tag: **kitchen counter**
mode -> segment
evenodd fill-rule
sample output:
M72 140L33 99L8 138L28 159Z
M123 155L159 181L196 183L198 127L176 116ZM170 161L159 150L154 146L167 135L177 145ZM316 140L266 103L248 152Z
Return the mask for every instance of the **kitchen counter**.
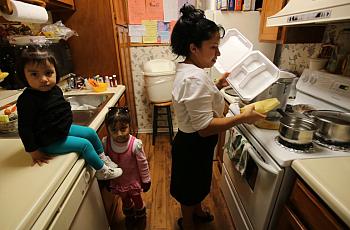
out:
M350 182L349 178L350 172L350 157L336 157L332 158L310 159L292 161L292 167L298 174L320 197L349 227L350 225Z
M32 166L31 157L25 152L20 138L8 138L0 139L0 202L1 206L0 217L0 221L1 229L26 229L33 224L47 205L60 186L72 169L77 167L82 168L84 164L84 159L79 159L77 153L71 153L55 157L49 163L41 167L37 165ZM125 86L120 86L108 89L105 93L115 93L112 97L90 125L90 127L96 130L102 124L109 107L113 106L121 96L125 90ZM0 101L0 106L7 104L16 100L20 94L16 94L8 97ZM65 94L70 95L96 93L89 90L81 90L77 91L71 91ZM76 176L71 174L69 176L73 184L75 177L79 175L77 170ZM54 216L54 213L49 214ZM68 193L69 189L65 192Z

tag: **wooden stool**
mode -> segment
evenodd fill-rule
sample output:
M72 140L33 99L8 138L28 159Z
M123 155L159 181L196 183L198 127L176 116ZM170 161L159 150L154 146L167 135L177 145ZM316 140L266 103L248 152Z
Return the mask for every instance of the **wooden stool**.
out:
M170 139L170 143L172 143L173 135L174 135L173 131L172 118L171 114L171 110L170 105L171 107L172 103L171 101L167 102L159 103L154 103L153 106L153 128L152 141L152 145L154 145L157 134L158 128L161 128L168 127ZM167 117L167 121L168 125L167 126L163 125L164 126L158 126L158 117L158 116L165 115L166 115ZM159 110L161 109L164 108L166 109L166 113L160 113Z

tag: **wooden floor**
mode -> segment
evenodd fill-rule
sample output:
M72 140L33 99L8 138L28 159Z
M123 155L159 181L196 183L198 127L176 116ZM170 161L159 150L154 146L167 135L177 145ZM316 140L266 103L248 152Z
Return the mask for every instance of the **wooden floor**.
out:
M156 144L152 147L152 138L151 134L139 134L138 138L142 140L144 144L144 149L147 156L150 167L152 182L151 188L148 192L143 194L144 201L147 209L147 216L146 223L140 224L132 229L163 230L171 230L180 229L177 225L177 220L181 215L180 205L171 196L169 191L170 183L171 157L169 140L169 136L165 134L159 135L156 140ZM218 169L216 160L214 163L213 178L211 193L204 201L204 206L209 209L215 218L213 222L209 224L203 224L196 226L196 229L211 230L217 229L224 230L230 230L235 228L231 220L230 214L225 202L221 191L218 184L220 175ZM121 209L121 202L119 199L118 207L111 224L111 229L130 229L130 227L126 228L125 225L124 216Z

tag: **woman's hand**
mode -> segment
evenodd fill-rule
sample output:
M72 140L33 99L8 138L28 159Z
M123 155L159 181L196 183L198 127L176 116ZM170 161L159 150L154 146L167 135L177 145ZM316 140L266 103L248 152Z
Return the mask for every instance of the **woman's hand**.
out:
M222 74L224 75L220 77L217 81L216 85L219 90L223 88L224 87L228 86L228 83L226 79L229 75L229 73L225 72L227 73Z
M44 163L48 164L49 162L53 157L46 154L38 150L36 150L32 152L29 152L30 156L31 155L33 163L33 167L36 163L37 164L40 166L44 165L42 164Z
M241 121L244 123L252 124L259 120L266 118L266 115L259 113L253 109L256 107L252 104L247 106L246 107L243 113L241 113L242 116Z

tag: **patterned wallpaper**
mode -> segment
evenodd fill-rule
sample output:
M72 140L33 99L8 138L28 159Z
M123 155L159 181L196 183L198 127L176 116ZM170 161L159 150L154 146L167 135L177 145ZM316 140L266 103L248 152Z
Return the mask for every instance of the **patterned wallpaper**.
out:
M309 57L314 57L320 52L321 48L321 43L309 43L307 44L289 44L283 45L281 50L281 54L279 58L279 62L277 62L277 64L280 69L298 73L300 75L302 72L304 68L308 68L309 64Z
M155 59L166 59L171 60L176 62L180 60L173 55L169 46L153 46L151 47L131 47L130 51L131 53L131 59L132 71L134 86L135 101L137 114L138 126L140 133L152 133L152 116L153 110L152 105L149 100L147 94L147 89L145 85L144 77L142 73L143 71L143 63ZM177 131L177 121L172 107L173 128ZM167 132L167 129L159 129L160 132L164 131ZM163 123L159 122L160 125L167 125ZM165 120L165 115L162 119Z
M276 52L276 55L281 55L277 59L277 64L280 69L289 70L289 71L298 73L300 75L304 68L309 68L309 58L312 57L312 58L316 57L321 51L322 44L332 44L341 48L338 51L338 55L342 57L350 54L350 25L349 21L344 23L328 24L325 31L322 43L304 44L285 44L280 47L280 53Z

